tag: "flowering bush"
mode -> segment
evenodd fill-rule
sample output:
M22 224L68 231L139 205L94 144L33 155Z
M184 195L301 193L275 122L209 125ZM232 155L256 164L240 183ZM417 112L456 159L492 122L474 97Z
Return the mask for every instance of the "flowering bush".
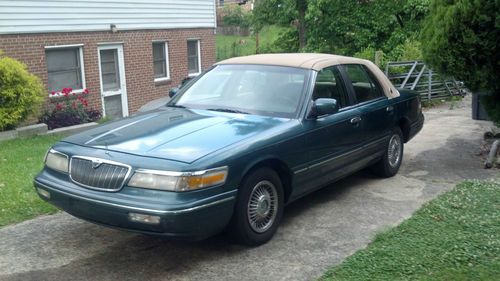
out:
M52 92L50 102L49 109L44 113L40 119L40 122L47 124L49 129L53 129L63 127L75 125L99 120L102 116L100 111L89 107L88 100L84 97L90 94L86 88L81 94L75 94L71 88L65 88L58 92Z

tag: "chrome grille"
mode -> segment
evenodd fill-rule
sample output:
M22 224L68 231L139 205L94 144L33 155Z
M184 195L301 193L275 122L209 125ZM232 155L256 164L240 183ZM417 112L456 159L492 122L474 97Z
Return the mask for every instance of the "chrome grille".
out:
M78 184L82 185L89 188L107 191L117 191L122 187L130 171L130 167L119 163L101 159L84 157L75 156L71 158L70 169L70 176L71 180Z

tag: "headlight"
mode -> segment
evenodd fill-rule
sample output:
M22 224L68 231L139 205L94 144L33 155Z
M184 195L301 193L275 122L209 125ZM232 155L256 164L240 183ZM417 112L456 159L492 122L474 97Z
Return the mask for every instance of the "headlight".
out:
M66 155L53 149L50 149L47 153L45 159L45 165L50 168L61 172L67 173L68 171L69 161L69 157Z
M163 190L170 191L178 191L178 192L195 190L216 185L224 184L226 180L229 168L225 167L202 171L182 173L183 172L173 172L153 170L136 170L134 174L128 183L129 186L142 188Z

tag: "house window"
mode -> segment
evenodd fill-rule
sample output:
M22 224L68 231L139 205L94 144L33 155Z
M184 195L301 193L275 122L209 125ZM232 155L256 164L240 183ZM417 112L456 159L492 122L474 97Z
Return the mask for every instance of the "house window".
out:
M49 91L57 92L65 88L71 88L75 91L83 90L85 86L83 64L83 52L81 47L63 47L59 48L55 47L46 47L46 59L48 75L48 81Z
M154 71L154 75L155 81L165 80L170 78L169 70L168 48L168 44L166 42L153 42L153 57Z
M199 74L201 71L200 47L200 41L198 40L188 40L187 44L188 56L188 72L190 76L194 76Z

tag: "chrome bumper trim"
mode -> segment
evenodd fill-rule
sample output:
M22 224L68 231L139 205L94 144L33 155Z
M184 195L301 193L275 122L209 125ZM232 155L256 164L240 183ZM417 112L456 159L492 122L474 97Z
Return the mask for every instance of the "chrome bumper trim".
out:
M92 199L62 191L51 187L38 181L35 181L35 184L37 184L51 192L61 193L71 197L78 198L78 199L95 203L105 205L116 207L132 211L136 211L149 213L162 215L163 214L179 214L186 213L202 209L234 200L237 197L232 196L212 202L205 204L184 209L174 210L160 210L134 207L113 203ZM235 191L230 191L220 194L222 195L232 193Z

